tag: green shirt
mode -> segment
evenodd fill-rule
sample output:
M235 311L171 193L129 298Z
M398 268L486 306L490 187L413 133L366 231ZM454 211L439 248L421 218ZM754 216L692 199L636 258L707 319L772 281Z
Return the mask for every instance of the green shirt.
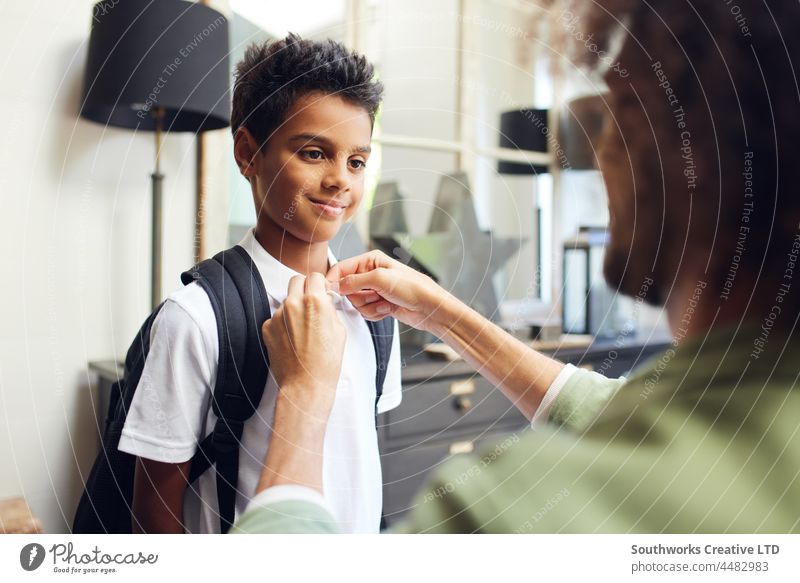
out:
M400 532L654 532L767 533L800 532L800 394L794 389L800 372L800 338L786 338L776 329L766 334L759 325L738 329L724 329L680 344L638 368L627 381L613 380L581 369L569 379L551 408L549 426L513 435L476 454L454 456L435 473L428 486L416 497L408 520L396 530ZM334 532L334 520L320 507L308 502L281 502L248 510L236 524L241 532ZM768 349L756 351L759 339Z

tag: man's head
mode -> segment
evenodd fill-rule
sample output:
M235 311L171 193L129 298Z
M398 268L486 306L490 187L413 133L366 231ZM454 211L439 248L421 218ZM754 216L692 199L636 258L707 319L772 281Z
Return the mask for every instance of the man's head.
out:
M598 155L609 195L611 241L606 254L605 274L610 283L629 295L641 295L651 303L666 303L683 276L707 280L710 295L721 297L727 284L751 291L757 280L775 287L782 276L800 221L800 199L795 192L800 181L800 123L797 76L792 64L800 57L800 13L797 2L764 2L757 0L676 3L672 0L589 0L572 2L571 10L582 15L585 34L592 32L596 50L588 53L588 61L598 65L598 50L609 50L620 33L624 39L617 57L625 74L609 69L603 76L609 88L609 118ZM642 286L648 277L654 278L654 286Z
M363 195L365 163L368 159L372 129L383 91L382 85L374 79L374 68L364 57L350 52L340 44L332 41L316 42L290 35L285 39L276 42L250 46L236 68L231 124L234 135L234 154L242 173L251 183L259 223L270 223L294 237L309 242L326 241L335 236L342 224L354 214Z

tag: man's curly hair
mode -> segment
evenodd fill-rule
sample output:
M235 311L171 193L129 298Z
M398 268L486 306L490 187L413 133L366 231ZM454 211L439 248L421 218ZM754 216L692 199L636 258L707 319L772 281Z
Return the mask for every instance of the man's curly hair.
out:
M373 122L382 98L383 85L374 78L374 69L364 56L349 51L340 43L330 40L320 42L303 39L295 34L289 34L286 38L278 41L250 45L246 50L244 58L236 65L232 103L231 128L234 134L239 127L246 127L262 146L269 137L285 120L286 113L300 96L314 92L336 95L353 104L364 108Z
M570 0L555 7L579 15L584 33L592 33L597 51L583 51L583 64L596 65L599 50L609 50L620 31L624 40L617 59L629 74L627 79L609 70L604 77L612 91L608 103L619 133L613 140L633 175L631 207L661 209L659 213L638 213L632 208L616 218L635 225L630 241L621 242L629 251L643 248L638 244L658 237L660 250L642 262L661 266L668 279L694 257L701 257L710 283L719 287L734 266L740 269L736 285L755 285L758 278L781 279L787 266L787 256L800 230L800 82L795 64L800 64L800 4L795 0ZM606 273L610 280L621 281L626 276ZM664 302L666 290L662 289L654 303ZM685 122L688 135L677 125L679 119ZM682 106L685 118L679 118L675 109ZM690 137L691 150L686 149L685 138ZM665 78L673 94L667 94ZM692 171L695 187L689 187Z

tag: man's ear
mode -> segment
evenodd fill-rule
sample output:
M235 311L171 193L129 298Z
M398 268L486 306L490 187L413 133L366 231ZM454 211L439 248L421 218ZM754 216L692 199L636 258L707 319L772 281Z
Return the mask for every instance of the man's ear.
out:
M257 142L247 128L240 126L234 134L234 157L242 175L249 180L251 177L256 175L255 159L258 153L259 149Z

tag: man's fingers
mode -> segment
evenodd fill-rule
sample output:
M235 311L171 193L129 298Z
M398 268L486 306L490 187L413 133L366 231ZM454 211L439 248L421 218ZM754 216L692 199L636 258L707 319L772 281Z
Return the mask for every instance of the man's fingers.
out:
M344 270L343 263L352 261L352 259L348 259L338 263L331 267L325 276L329 289L338 293L339 289L339 281Z
M368 320L375 321L380 320L390 315L391 315L393 308L391 304L384 300L380 300L380 301L369 304L360 308L359 311L364 318Z
M359 308L368 304L381 300L381 296L375 292L370 290L371 291L365 291L355 292L347 296L348 299L354 307Z
M391 263L391 259L383 253L376 250L351 258L343 260L334 265L328 272L325 277L328 282L335 285L344 277L354 274L368 272L380 267L389 267Z
M349 295L355 292L371 290L381 295L385 295L386 276L385 271L382 267L366 273L352 274L343 277L339 282L339 293L342 295Z
M291 278L289 282L288 288L288 292L287 297L295 297L299 298L304 294L305 284L306 277L300 275L296 275Z
M305 280L305 293L317 295L326 295L326 280L322 273L312 272Z
M368 269L367 265L368 261L365 254L340 261L330 268L325 277L327 281L335 284L344 276L359 272Z

